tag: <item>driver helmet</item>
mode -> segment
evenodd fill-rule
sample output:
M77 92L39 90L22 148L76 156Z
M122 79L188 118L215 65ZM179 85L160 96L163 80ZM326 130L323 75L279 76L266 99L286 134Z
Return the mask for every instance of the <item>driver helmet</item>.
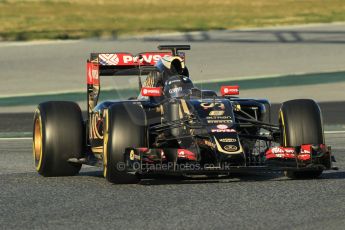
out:
M157 61L156 66L155 64L156 67L162 75L163 77L163 82L164 82L172 76L178 75L182 75L184 73L185 69L185 65L184 61L181 57L177 56L165 56L163 57Z
M187 76L179 75L178 75L170 77L165 83L164 86L164 95L170 98L178 98L186 96L191 95L194 86L191 80Z

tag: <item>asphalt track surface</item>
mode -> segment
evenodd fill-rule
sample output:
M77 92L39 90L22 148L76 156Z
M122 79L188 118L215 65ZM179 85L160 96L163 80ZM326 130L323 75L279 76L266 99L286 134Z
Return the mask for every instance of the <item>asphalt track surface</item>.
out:
M0 182L1 186L0 195L0 229L163 229L300 229L343 229L345 222L345 134L328 134L325 141L331 145L340 170L325 172L319 180L291 180L278 173L266 173L243 175L234 175L228 178L206 179L202 178L183 180L170 178L151 180L145 180L135 185L114 185L107 182L97 168L84 167L78 176L70 177L46 178L38 175L34 170L31 149L31 140L0 140Z

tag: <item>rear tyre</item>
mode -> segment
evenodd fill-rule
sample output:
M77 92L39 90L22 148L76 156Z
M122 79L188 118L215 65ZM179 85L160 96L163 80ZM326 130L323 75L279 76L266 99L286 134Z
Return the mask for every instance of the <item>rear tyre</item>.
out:
M67 160L71 158L80 158L84 146L83 123L82 113L78 105L73 102L53 101L41 103L36 110L34 116L33 139L33 153L36 169L38 173L44 176L71 176L75 175L80 171L81 165L70 163Z
M113 183L122 184L138 183L139 181L138 177L132 174L128 174L124 157L125 149L130 147L134 148L141 147L146 147L148 142L147 140L146 115L142 107L136 104L124 103L113 104L108 110L105 110L104 142L103 160L104 166L104 177L109 181Z
M279 121L281 132L281 145L285 147L293 147L300 146L304 144L312 144L316 145L320 144L324 144L324 135L322 121L322 117L320 109L318 105L315 101L308 99L298 99L284 102L281 107L279 114ZM291 171L285 172L286 176L293 179L316 178L322 174L323 170L316 170L312 171L301 171L297 172Z

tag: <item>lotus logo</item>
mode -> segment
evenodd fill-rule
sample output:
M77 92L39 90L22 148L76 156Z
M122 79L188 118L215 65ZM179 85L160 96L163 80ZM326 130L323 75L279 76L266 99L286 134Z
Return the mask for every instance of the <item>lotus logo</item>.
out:
M224 148L224 150L231 152L233 152L237 150L239 148L237 146L233 145L226 145L222 148Z
M231 143L231 142L235 142L238 140L234 138L223 138L219 140L222 142Z

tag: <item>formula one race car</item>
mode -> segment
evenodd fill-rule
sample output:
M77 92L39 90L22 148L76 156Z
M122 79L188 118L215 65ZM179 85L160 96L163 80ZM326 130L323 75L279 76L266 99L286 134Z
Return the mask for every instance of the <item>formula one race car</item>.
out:
M332 158L330 147L325 145L321 111L316 102L307 98L283 102L279 112L279 120L276 125L270 122L270 104L267 100L239 98L239 86L224 86L220 88L221 96L211 90L201 90L195 87L190 78L185 62L185 53L180 50L190 50L190 45L163 45L158 47L159 52L147 52L134 55L127 53L93 53L87 63L87 119L83 120L82 111L76 103L65 101L52 101L41 103L36 110L34 117L33 142L33 153L37 172L44 176L69 176L77 174L83 164L102 167L105 179L114 183L132 183L144 178L160 175L227 175L233 172L259 171L266 170L284 171L289 178L315 178L320 176L323 171L332 168ZM138 75L140 95L124 100L109 100L98 103L100 92L100 76L123 76Z

